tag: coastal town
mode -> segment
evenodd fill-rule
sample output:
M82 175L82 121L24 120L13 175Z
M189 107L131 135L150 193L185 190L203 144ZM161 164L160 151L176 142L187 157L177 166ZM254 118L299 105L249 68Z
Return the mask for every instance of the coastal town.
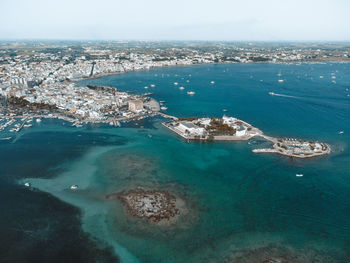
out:
M120 122L140 119L158 114L172 121L162 124L188 141L194 140L207 141L235 141L248 140L257 136L263 137L273 143L273 147L268 149L253 149L254 153L277 153L289 156L303 158L327 154L331 151L327 144L293 139L277 139L266 136L257 128L248 123L233 117L211 118L179 118L165 114L166 106L151 97L151 93L135 94L118 91L116 87L94 86L77 86L76 81L101 76L162 67L185 65L220 63L244 63L263 62L280 63L299 62L350 61L350 47L346 46L341 47L330 44L316 44L310 47L300 44L272 45L225 43L182 43L180 47L179 43L147 42L137 42L67 43L32 43L2 42L0 48L0 131L18 132L33 125L33 121L40 122L42 118L56 118L66 120L79 127L85 123L107 123L114 126L120 126ZM191 97L195 92L187 91ZM5 137L0 140L10 139L12 137Z

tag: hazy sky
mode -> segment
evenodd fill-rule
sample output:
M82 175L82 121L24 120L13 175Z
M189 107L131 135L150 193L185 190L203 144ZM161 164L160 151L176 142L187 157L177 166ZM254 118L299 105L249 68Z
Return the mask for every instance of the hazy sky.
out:
M265 40L269 41L292 40L304 41L315 40L350 40L350 0L200 0L178 0L174 1L162 0L19 0L0 0L0 39L28 38L55 39L125 39L158 40Z

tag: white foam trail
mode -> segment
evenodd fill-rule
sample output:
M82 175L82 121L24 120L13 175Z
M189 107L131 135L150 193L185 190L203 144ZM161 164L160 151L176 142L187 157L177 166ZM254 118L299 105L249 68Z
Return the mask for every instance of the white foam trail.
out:
M293 96L289 95L282 94L274 93L273 96L285 97L292 98L300 98L301 100L302 97Z

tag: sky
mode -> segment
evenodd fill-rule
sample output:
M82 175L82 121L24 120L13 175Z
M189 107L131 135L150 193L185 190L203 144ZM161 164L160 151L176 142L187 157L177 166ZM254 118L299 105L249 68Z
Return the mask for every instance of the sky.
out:
M258 41L350 41L350 0L200 0L87 0L0 0L0 39L40 39L105 40L193 40Z

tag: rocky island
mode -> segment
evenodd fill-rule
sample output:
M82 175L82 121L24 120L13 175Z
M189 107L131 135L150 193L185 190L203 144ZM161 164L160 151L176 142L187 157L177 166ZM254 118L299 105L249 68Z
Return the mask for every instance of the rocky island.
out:
M115 194L107 195L106 198L108 199L115 196L126 206L128 212L133 216L140 218L144 218L154 223L159 223L165 221L169 221L179 215L180 211L176 204L177 200L175 196L166 191L136 189L125 191Z

